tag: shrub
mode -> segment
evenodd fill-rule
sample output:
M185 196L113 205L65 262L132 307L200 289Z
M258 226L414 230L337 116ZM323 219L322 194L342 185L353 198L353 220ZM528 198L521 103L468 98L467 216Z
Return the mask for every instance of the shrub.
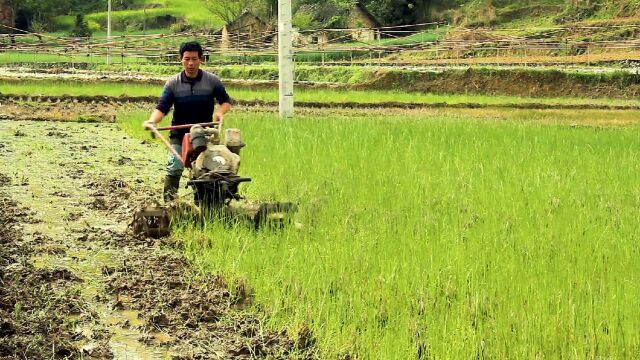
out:
M73 29L71 31L69 35L72 37L90 37L92 36L92 32L87 22L82 14L77 14L76 16L75 25Z

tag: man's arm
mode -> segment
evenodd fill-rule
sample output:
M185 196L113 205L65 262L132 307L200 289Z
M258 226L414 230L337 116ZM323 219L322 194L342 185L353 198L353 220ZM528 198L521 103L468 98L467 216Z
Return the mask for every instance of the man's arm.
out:
M212 119L216 122L223 122L224 116L230 109L231 111L231 105L229 102L225 102L219 106Z
M172 106L174 101L174 97L172 83L172 79L169 79L165 84L163 91L158 101L156 108L152 113L149 119L143 123L143 128L149 130L151 126L154 126L159 123L170 110Z
M148 120L143 123L143 127L145 130L149 130L152 126L155 127L155 125L162 121L165 115L166 114L157 109L155 109Z
M213 92L214 99L218 102L219 106L216 112L214 113L213 120L219 122L223 122L224 114L228 112L231 108L231 99L222 83L218 77L214 75L213 79L214 83Z

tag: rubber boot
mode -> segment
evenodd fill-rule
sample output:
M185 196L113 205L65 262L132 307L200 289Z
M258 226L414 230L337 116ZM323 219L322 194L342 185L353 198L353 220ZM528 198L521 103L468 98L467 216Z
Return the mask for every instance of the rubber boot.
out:
M180 176L166 176L165 178L163 196L164 194L164 202L167 203L174 200L177 196L180 180Z

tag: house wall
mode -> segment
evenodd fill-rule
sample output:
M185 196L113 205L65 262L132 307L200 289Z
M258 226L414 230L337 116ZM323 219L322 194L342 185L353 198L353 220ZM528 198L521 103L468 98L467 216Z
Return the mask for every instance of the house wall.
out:
M317 39L317 43L321 45L328 44L329 42L329 36L328 32L320 32L318 35Z
M228 33L240 33L242 38L255 38L260 36L267 30L264 24L254 17L242 17L235 21L232 25L228 27Z
M351 36L353 40L365 42L371 42L375 40L376 40L376 30L372 29L357 29L351 31Z
M269 27L263 22L254 16L247 15L239 18L232 23L223 27L221 31L221 38L220 49L222 54L235 49L250 47L261 47L263 43L268 43L272 41L271 37L266 37L270 31Z
M365 42L371 42L376 40L376 35L377 31L374 29L380 26L379 24L372 20L368 14L363 11L360 7L356 6L351 10L349 15L348 22L349 28L356 29L351 31L351 37L353 40Z
M229 35L228 30L226 25L222 28L221 39L221 45L220 47L222 52L226 52L229 49L230 43Z

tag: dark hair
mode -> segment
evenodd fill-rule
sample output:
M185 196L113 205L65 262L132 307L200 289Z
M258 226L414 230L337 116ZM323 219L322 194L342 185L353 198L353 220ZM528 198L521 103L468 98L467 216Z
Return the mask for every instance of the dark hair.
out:
M182 58L184 53L188 51L198 51L198 55L201 59L203 56L203 51L202 47L199 43L194 41L195 42L186 42L181 45L179 50L180 54L180 58Z

